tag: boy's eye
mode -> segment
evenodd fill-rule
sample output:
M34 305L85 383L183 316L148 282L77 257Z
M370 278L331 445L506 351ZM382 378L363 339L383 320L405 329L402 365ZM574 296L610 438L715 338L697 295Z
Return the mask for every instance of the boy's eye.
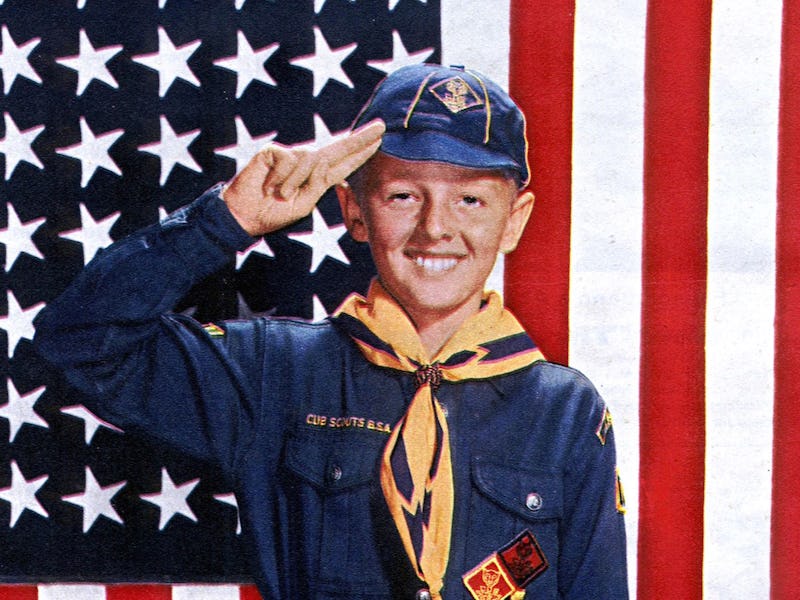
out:
M481 200L477 197L467 195L462 197L461 202L468 206L475 206L481 204Z
M397 202L407 202L413 200L414 196L410 193L406 192L400 192L394 193L389 195L389 200Z

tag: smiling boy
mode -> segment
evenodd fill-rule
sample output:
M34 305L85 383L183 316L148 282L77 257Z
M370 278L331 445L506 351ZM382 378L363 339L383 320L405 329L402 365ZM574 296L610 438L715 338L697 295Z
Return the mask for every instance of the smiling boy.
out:
M96 258L62 296L38 316L36 343L41 353L64 370L70 382L95 397L91 408L104 418L129 430L139 430L224 467L234 484L254 577L264 598L331 599L460 598L627 598L622 497L615 473L614 441L609 412L591 385L576 371L547 362L496 293L482 289L498 253L513 250L532 211L523 116L505 92L480 74L460 68L419 65L395 71L377 89L350 136L319 150L268 145L227 186L217 186L158 225L114 245ZM355 240L369 243L378 273L366 297L351 295L331 319L319 325L281 318L221 323L210 329L170 311L191 286L223 266L232 253L310 213L323 192L336 184L345 224Z

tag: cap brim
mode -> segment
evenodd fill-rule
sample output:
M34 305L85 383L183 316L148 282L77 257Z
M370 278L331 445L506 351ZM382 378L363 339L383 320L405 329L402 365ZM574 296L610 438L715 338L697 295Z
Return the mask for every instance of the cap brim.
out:
M525 180L524 169L506 155L489 151L484 147L473 145L440 132L427 130L429 131L388 132L384 134L380 150L385 153L400 159L416 161L434 161L469 168L488 170L512 170L519 184Z

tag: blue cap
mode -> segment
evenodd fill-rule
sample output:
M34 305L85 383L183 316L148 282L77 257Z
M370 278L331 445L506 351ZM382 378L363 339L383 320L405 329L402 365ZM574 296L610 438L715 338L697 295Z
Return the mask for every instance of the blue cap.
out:
M354 124L354 128L379 117L387 124L380 151L400 159L441 162L471 168L512 171L521 188L529 182L524 115L507 93L494 82L477 72L469 69L428 64L420 64L401 68L387 76L378 86Z

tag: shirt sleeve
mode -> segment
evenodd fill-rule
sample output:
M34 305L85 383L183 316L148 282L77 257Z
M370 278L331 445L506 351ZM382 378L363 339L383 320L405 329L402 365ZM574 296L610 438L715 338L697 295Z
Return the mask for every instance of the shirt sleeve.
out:
M616 452L610 411L590 383L584 379L587 385L580 387L590 408L578 431L572 451L565 480L565 511L561 535L562 551L559 561L559 587L562 598L578 600L624 600L628 599L625 525L624 527L624 498L616 467Z
M244 249L255 241L240 227L219 196L221 186L216 186L160 223L120 241L99 253L61 295L40 312L36 320L35 348L46 360L63 371L69 383L86 394L86 402L99 416L125 428L159 438L184 451L231 468L258 418L258 394L251 371L258 368L258 356L235 356L227 346L216 342L197 321L170 312L191 287L229 262L234 251Z

